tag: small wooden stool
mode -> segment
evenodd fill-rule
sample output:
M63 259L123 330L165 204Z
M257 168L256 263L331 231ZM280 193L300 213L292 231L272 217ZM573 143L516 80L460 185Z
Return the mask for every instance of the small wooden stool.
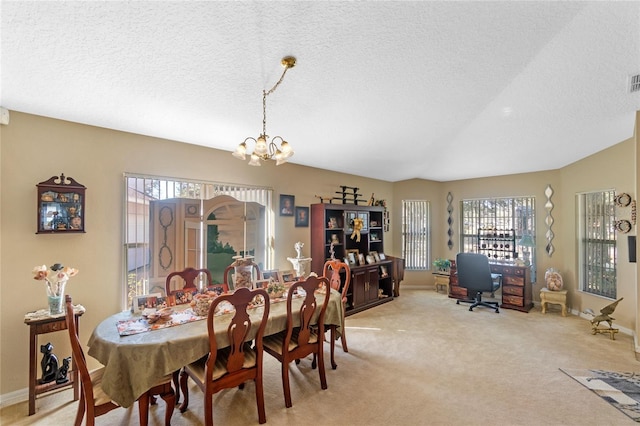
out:
M562 317L567 315L566 301L567 297L567 290L552 291L547 288L541 288L540 294L542 313L545 314L546 312L546 304L548 303L561 305L562 309Z
M447 274L433 273L435 285L435 289L438 293L441 287L445 290L446 295L447 294L449 293L449 275Z

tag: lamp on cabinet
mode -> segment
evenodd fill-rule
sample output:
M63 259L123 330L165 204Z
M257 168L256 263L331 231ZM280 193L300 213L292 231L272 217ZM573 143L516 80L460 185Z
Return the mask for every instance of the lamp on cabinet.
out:
M524 234L520 240L519 240L518 244L523 247L523 253L524 261L526 266L530 266L531 264L530 258L531 254L530 248L535 247L535 242L530 234Z

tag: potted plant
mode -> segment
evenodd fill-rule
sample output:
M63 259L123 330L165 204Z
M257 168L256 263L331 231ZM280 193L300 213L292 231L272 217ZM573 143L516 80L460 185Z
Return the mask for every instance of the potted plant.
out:
M451 263L449 259L436 258L432 263L434 267L436 272L447 272L448 274L450 267Z

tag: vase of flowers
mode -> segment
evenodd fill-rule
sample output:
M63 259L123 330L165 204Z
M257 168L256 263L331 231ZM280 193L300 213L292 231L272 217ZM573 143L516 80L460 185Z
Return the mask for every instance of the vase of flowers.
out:
M45 281L48 303L49 314L53 316L62 314L64 310L64 305L65 287L68 280L79 272L77 269L69 267L56 263L49 268L45 265L37 266L33 269L34 279L41 281Z

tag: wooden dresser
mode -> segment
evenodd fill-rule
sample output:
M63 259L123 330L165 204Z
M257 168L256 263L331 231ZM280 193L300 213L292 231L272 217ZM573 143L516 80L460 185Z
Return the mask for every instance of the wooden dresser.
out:
M501 289L502 297L501 307L507 309L512 309L527 312L533 307L532 290L532 286L530 274L530 267L499 263L490 263L492 273L497 273L502 275L502 285ZM455 261L451 261L449 292L449 297L457 299L462 299L467 298L467 289L458 285L457 272Z

